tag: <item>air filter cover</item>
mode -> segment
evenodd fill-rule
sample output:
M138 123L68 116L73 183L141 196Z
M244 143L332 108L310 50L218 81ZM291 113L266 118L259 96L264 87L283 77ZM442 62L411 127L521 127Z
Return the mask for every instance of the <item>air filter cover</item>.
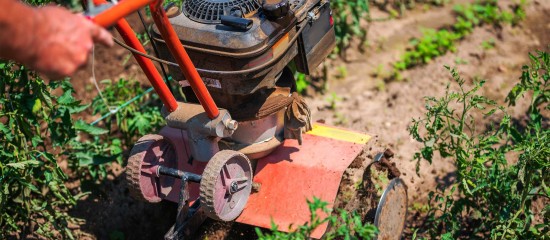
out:
M234 8L240 8L242 15L246 15L259 9L261 4L256 0L185 0L183 3L183 13L189 18L195 21L202 23L207 23L216 24L221 22L220 18L225 12Z

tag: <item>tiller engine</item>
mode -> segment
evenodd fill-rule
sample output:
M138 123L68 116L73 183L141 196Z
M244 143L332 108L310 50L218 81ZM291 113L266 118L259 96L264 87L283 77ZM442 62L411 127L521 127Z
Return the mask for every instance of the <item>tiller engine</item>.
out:
M393 155L390 150L379 149L369 135L311 122L311 113L304 99L296 93L296 84L292 68L308 75L328 56L335 46L335 33L329 0L184 0L180 8L173 6L163 9L157 0L125 0L113 6L112 10L126 3L135 5L132 10L149 3L155 24L151 34L161 59L168 62L171 76L180 83L187 98L185 102L177 102L154 67L141 46L129 32L127 23L108 14L110 9L97 14L92 20L105 26L118 21L116 26L154 86L164 103L163 114L168 125L157 134L143 136L134 146L128 161L127 176L131 193L137 198L150 202L171 201L179 203L177 222L166 235L166 239L180 239L192 234L207 217L221 221L234 221L270 229L273 221L281 231L290 231L309 220L310 214L307 201L315 197L327 202L333 207L361 213L365 221L373 222L380 230L379 239L399 239L404 227L407 204L406 186L399 178L400 173L389 160ZM321 239L329 227L326 223L315 229L311 237ZM387 171L387 177L376 173L381 170ZM375 185L386 185L385 189L376 189ZM105 0L94 0L100 4Z

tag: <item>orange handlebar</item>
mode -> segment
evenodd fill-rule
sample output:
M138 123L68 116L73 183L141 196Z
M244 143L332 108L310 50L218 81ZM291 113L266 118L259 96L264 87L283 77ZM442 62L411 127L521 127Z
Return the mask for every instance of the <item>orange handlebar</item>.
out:
M120 3L124 4L116 4L111 8L93 17L92 20L95 23L101 26L106 28L111 26L117 23L117 21L125 17L141 8L142 8L153 2L158 0L124 0ZM105 0L94 0L94 4L100 4L105 3Z
M213 99L176 34L161 5L164 0L124 0L109 9L93 17L91 20L95 23L103 27L109 27L116 24L118 29L128 44L142 52L145 52L142 45L137 39L128 24L123 21L117 24L117 22L133 12L149 4L153 18L162 36L166 41L167 46L176 61L180 67L185 77L189 82L200 103L210 119L215 119L220 114L216 104ZM153 65L151 61L141 56L135 55L136 59L148 77L157 92L170 112L175 111L177 107L175 99ZM93 0L95 4L104 4L107 0Z

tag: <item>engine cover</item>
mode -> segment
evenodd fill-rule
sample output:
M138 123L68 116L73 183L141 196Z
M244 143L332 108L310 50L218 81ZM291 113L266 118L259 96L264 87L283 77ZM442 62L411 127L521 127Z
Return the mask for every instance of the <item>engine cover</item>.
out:
M295 59L301 59L299 65L311 58L311 53L302 50L298 45L304 42L311 44L318 42L324 42L323 53L316 58L316 64L328 54L333 47L334 35L328 36L330 41L313 39L308 41L303 41L303 37L298 35L299 26L304 26L302 21L309 21L305 18L315 12L319 12L318 8L323 7L327 8L329 1L325 0L266 0L262 1L252 0L185 0L179 13L171 16L170 21L180 40L218 106L226 109L231 112L253 101L261 105L273 91L276 86L283 87L291 87L294 83L285 78L285 83L279 81L284 68ZM153 28L153 39L159 50L160 57L170 61L174 61L165 43L161 38L157 28ZM195 103L194 95L186 83L184 75L178 67L170 66L169 70L174 79L183 83L187 99ZM245 29L226 24L221 20L224 15L240 21L244 21L249 23ZM295 57L299 54L303 55L307 53L308 57ZM323 17L331 17L325 13ZM329 30L335 31L329 25Z

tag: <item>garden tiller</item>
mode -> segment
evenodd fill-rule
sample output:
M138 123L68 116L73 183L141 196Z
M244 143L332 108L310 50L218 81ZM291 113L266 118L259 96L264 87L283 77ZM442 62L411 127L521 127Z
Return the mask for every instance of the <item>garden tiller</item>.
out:
M368 135L321 124L312 124L310 111L305 101L296 92L296 85L292 68L308 75L331 53L336 42L329 0L184 0L181 6L163 7L162 0L124 0L116 4L95 0L88 10L91 20L104 27L115 26L125 41L121 44L132 52L164 104L162 113L168 124L159 133L143 136L132 149L126 170L130 193L139 199L151 202L166 200L179 203L176 223L164 237L168 239L180 239L192 234L207 217L221 221L233 221L269 229L274 222L281 231L290 231L310 220L310 213L307 201L315 197L329 203L331 207L360 213L366 221L373 222L380 230L378 239L398 239L403 231L407 206L406 186L399 178L400 173L390 161L394 154L389 150L378 150L374 140ZM158 57L149 56L123 17L149 4L155 25L149 33L158 51ZM176 101L151 59L168 64L171 76L180 83L186 98L186 102ZM310 237L321 238L331 226L327 222L314 230ZM324 218L328 213L321 212L319 217Z

